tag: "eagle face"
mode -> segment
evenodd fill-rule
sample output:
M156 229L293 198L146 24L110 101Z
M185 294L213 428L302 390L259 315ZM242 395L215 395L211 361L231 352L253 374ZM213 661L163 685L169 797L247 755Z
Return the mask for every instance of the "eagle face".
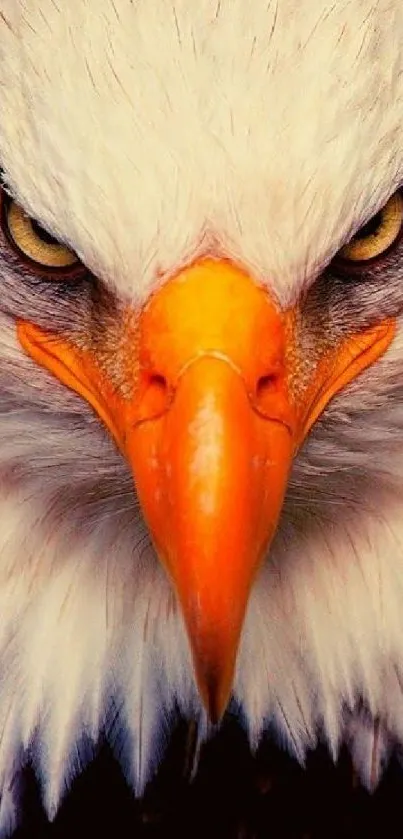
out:
M2 290L0 309L0 659L4 675L0 697L1 831L11 831L17 817L11 782L29 756L44 778L44 804L53 816L83 740L95 746L101 733L124 742L124 770L139 794L161 758L161 729L174 710L198 720L202 737L232 700L241 711L253 747L269 722L299 759L323 737L334 755L346 741L365 783L374 784L391 747L402 742L402 491L403 259L402 62L403 8L396 0L329 3L261 0L190 4L101 0L92 7L84 0L59 8L50 0L0 0L0 161L2 168L0 263ZM370 735L376 719L381 745L374 763Z

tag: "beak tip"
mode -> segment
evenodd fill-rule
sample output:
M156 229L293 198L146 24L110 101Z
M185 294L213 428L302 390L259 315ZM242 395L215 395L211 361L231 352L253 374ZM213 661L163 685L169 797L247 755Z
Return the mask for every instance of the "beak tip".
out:
M220 723L225 713L229 703L230 697L230 684L227 688L226 680L224 681L218 674L210 673L204 673L202 678L199 678L199 688L203 703L209 720L211 724L216 725Z

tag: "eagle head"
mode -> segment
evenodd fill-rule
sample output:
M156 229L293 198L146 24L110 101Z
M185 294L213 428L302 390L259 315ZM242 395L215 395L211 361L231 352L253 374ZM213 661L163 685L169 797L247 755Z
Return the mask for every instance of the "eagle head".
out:
M116 747L129 780L140 794L161 756L164 731L175 713L197 720L203 738L233 702L254 746L268 724L299 759L322 738L334 756L345 741L365 782L376 782L385 755L403 740L402 677L403 534L400 522L403 497L403 284L402 114L403 110L403 9L400 0L321 2L314 0L183 2L105 0L56 5L52 0L1 0L0 5L0 282L0 665L0 738L1 836L14 826L17 808L14 778L29 759L44 779L44 802L53 816L66 784L103 735ZM371 735L375 720L382 744L374 764Z

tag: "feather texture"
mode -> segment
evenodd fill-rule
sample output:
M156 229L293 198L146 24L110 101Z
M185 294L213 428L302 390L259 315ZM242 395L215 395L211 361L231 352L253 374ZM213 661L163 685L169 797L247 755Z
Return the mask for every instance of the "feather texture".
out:
M370 217L401 181L403 86L401 41L403 8L398 0L275 1L200 0L196 9L183 0L147 2L100 0L95 9L91 0L81 0L67 7L48 0L2 0L0 8L1 159L15 193L30 213L75 248L94 273L123 293L143 300L159 280L202 252L221 252L245 265L261 281L269 282L283 302L293 299L365 217Z

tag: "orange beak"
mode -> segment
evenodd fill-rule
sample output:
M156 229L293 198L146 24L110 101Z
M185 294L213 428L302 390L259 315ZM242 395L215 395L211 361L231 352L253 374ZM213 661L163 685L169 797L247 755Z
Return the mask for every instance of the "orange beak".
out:
M314 376L297 403L288 386L294 374L287 359L293 358L293 313L282 314L266 291L259 288L246 274L227 262L206 260L183 271L152 296L138 318L132 347L137 356L127 359L129 385L124 394L115 388L91 356L25 322L18 324L19 340L27 352L40 364L53 372L60 380L84 397L102 418L131 465L140 502L158 554L171 577L179 597L191 645L197 682L204 703L213 721L220 719L230 695L239 641L250 588L277 526L294 453L315 419L337 391L384 352L394 336L394 323L389 321L344 344L317 366Z

